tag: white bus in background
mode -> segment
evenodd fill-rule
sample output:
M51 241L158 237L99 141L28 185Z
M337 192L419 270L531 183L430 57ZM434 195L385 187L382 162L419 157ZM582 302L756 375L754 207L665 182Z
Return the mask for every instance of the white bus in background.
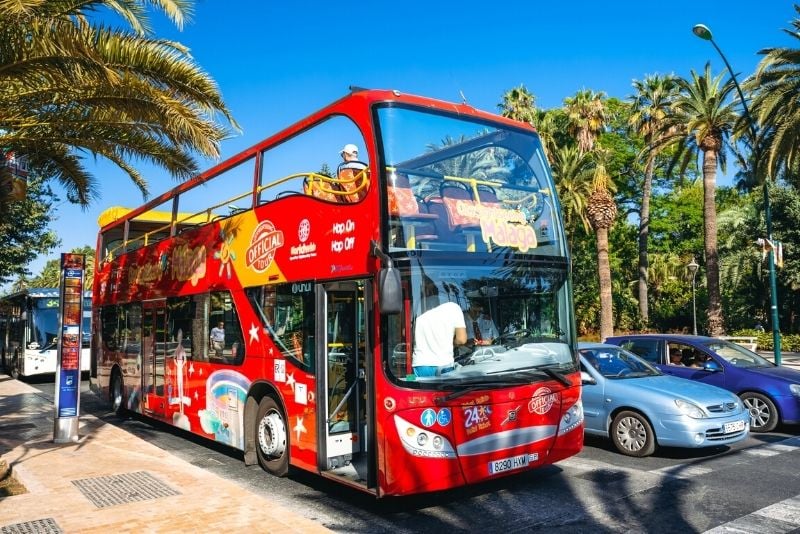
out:
M57 352L59 317L59 288L30 288L0 298L0 363L5 372L16 378L45 374L55 374L57 365ZM81 371L90 371L91 309L91 290L83 292Z

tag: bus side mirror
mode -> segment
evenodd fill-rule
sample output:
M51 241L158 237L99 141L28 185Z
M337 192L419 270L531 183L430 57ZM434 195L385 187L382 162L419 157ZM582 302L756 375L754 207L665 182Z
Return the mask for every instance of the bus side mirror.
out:
M381 269L379 273L379 282L378 286L379 304L380 313L384 315L399 314L402 310L402 289L399 272L392 265Z

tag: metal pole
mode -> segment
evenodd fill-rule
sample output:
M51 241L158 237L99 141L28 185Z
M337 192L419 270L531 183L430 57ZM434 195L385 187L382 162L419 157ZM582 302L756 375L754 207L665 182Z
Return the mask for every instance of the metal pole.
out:
M692 281L692 288L693 310L693 335L697 335L696 307L695 288L696 268L693 272Z
M781 365L781 339L777 300L777 290L775 266L774 251L772 247L772 226L768 184L769 176L765 173L763 186L764 204L768 245L768 260L771 300L771 320L773 333L774 361L776 365ZM703 24L694 25L693 33L702 39L710 41L724 62L731 76L743 107L745 116L751 133L754 153L753 173L756 179L758 178L757 168L760 158L760 144L758 140L755 122L750 114L745 98L735 75L727 59L714 40L710 29Z

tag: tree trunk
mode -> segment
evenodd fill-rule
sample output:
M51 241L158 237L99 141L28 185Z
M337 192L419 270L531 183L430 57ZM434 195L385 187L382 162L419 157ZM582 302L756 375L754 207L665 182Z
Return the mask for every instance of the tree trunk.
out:
M708 298L708 332L710 336L717 336L724 335L724 320L721 303L719 264L717 241L717 230L715 196L716 188L717 151L713 149L705 149L703 153L703 163L702 167L704 192L704 248Z
M642 322L646 326L649 321L648 288L648 270L649 266L648 251L648 243L650 216L650 204L654 164L654 157L649 156L646 164L644 181L643 185L639 227L638 246L639 246L638 289L639 311Z
M613 335L613 311L612 288L609 257L608 232L608 228L596 228L596 239L598 259L598 271L600 294L600 337L602 341Z

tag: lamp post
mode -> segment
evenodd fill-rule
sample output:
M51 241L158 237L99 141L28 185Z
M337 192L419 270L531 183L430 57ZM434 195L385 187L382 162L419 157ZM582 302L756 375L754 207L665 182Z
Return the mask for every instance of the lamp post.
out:
M772 241L772 226L768 182L768 176L764 176L763 191L767 235L767 239L770 245L768 249L768 260L771 298L771 319L773 335L774 359L776 365L781 365L781 339L778 314L775 263L774 251L771 245ZM753 171L754 177L758 178L758 165L760 158L760 145L758 139L755 122L750 114L744 95L733 71L727 59L714 40L710 29L702 24L696 24L692 30L696 36L711 43L719 54L731 76L738 93L750 131L754 153L753 164Z
M691 274L692 278L692 306L693 328L693 335L697 335L696 305L695 290L696 286L695 284L696 276L699 266L693 257L691 261L687 266L687 268Z

